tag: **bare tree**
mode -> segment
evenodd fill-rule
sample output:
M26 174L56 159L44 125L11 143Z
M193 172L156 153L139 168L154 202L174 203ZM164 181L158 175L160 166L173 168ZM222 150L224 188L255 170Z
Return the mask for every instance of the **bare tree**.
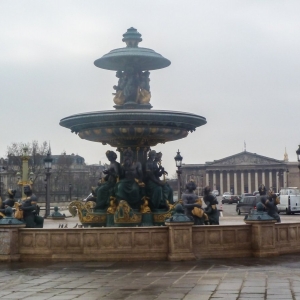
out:
M72 156L68 155L65 154L67 153L63 153L63 154L59 156L54 166L53 173L56 179L57 180L61 179L62 176L70 173L71 169L71 165L73 164L73 160Z
M10 163L16 166L20 169L22 168L22 159L23 149L25 146L28 148L29 162L28 161L29 166L29 170L33 172L33 184L41 174L44 174L44 164L43 160L45 157L49 148L47 142L45 141L40 144L35 140L30 143L17 143L15 142L7 147L7 156Z

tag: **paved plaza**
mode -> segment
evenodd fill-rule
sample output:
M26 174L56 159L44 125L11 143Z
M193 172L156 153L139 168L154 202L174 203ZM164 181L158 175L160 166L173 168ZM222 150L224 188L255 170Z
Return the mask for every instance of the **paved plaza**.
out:
M17 299L40 300L49 299L58 300L77 299L81 300L112 299L138 299L145 300L156 299L160 300L165 299L205 300L214 299L251 299L255 300L264 299L287 299L300 300L300 254L298 255L285 255L273 258L202 259L197 261L181 262L169 262L165 261L153 262L75 262L37 263L0 263L0 299ZM234 215L235 207L227 204L224 208L224 216L220 218L220 225L244 224L243 216ZM72 218L67 210L62 210L68 217L64 220L45 219L45 228L58 228L58 224L63 224L70 228L74 227L79 222L78 217ZM297 222L300 215L288 216L282 215L283 222Z
M113 299L133 299L149 300L178 299L193 300L224 299L251 299L255 300L264 299L300 299L300 255L288 255L279 257L259 259L255 258L223 259L210 259L188 262L111 262L52 263L44 264L20 263L0 264L0 299L24 299L37 300L50 299L55 300L76 299L80 300Z

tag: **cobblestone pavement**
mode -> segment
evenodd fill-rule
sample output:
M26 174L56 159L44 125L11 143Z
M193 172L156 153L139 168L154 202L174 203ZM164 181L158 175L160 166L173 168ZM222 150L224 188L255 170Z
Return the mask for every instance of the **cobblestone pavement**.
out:
M250 299L254 300L265 299L300 299L300 255L287 255L274 258L211 259L188 262L116 262L46 263L42 264L22 263L0 263L0 299L24 299L37 300L50 299L54 300L77 299L85 300L104 299L156 300L177 299L193 300L224 299L228 300L235 299Z

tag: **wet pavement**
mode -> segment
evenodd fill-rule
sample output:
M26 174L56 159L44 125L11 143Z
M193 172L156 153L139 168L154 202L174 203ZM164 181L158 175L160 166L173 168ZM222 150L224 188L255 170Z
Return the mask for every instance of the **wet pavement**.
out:
M300 299L300 255L287 255L274 258L207 259L203 260L186 262L115 262L47 263L43 264L23 263L0 263L0 299L24 299L37 300L50 299L54 300L77 299L85 300L108 299L158 300L169 299L202 300L215 299L250 299L254 300L265 299Z

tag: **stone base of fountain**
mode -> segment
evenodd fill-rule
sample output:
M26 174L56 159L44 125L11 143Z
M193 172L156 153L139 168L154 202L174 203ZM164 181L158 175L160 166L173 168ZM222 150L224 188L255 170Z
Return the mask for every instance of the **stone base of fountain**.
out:
M74 216L78 214L79 220L85 228L92 227L134 227L157 226L165 226L165 220L171 217L174 211L174 205L170 205L168 209L158 209L154 212L148 211L142 213L138 211L131 208L126 201L122 200L113 212L110 210L94 210L95 202L89 201L85 203L75 200L77 201L72 201L69 205L69 209L70 213Z

